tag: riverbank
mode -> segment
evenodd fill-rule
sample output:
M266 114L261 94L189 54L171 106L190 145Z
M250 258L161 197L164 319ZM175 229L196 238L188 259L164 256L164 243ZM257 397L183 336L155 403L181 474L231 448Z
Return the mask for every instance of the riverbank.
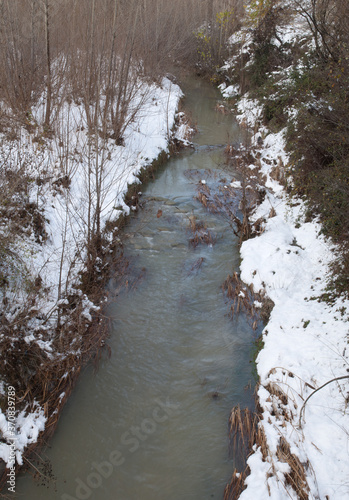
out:
M321 223L307 220L305 203L299 199L288 197L283 188L275 179L275 160L282 159L283 164L287 164L283 146L282 134L269 134L264 140L264 147L259 149L262 174L267 177L266 184L268 191L265 201L260 205L253 216L254 220L268 215L273 208L273 217L267 219L263 233L254 239L244 242L241 248L241 278L257 290L262 289L275 304L270 319L263 332L264 346L257 358L257 370L259 377L258 402L262 409L263 419L260 424L263 428L267 440L268 456L265 462L259 449L247 460L252 474L246 479L247 489L240 498L250 498L251 494L259 498L279 498L289 494L300 497L341 499L346 495L347 465L348 461L346 429L348 425L347 400L347 380L335 381L317 392L325 383L348 374L347 342L348 328L348 301L340 297L330 304L323 300L330 271L330 265L336 255L336 248L321 235ZM315 396L305 403L313 392Z
M263 444L256 442L247 461L247 478L242 482L239 499L247 500L251 498L262 499L306 498L340 500L348 495L348 366L348 314L349 302L344 296L328 294L328 285L331 279L331 264L338 256L339 248L323 235L323 226L315 215L310 217L306 200L287 194L286 187L292 185L292 177L286 177L291 158L286 151L286 127L274 133L266 126L266 107L259 101L246 94L239 97L240 87L223 85L221 89L226 98L236 97L240 124L252 131L252 156L247 168L264 179L266 197L250 217L250 222L263 221L262 232L241 244L241 278L257 292L262 291L273 301L274 307L262 334L262 348L256 360L259 379L257 402L260 408L260 420L258 426L263 435ZM277 42L281 44L293 32L294 40L303 39L307 34L303 23L295 23L291 29L279 32ZM234 36L234 42L243 40L242 50L254 60L251 35L246 31ZM289 121L295 116L295 111L289 108L286 112ZM234 67L228 65L229 70L234 72Z
M6 255L2 263L3 285L1 289L3 330L1 336L2 364L0 428L1 432L0 457L3 465L18 467L28 463L26 456L41 441L52 435L62 409L75 383L82 366L102 347L107 333L100 299L104 297L102 277L118 244L118 220L137 208L139 198L129 192L129 186L139 184L139 176L150 169L160 155L169 155L169 144L172 139L185 140L187 129L182 114L176 115L182 94L178 86L167 79L163 79L161 85L143 83L135 97L135 104L139 109L124 131L124 145L115 145L115 140L101 141L101 149L91 152L84 125L86 118L81 107L69 103L62 111L59 133L53 138L39 138L23 129L19 137L11 141L3 134L1 142L1 157L7 176L20 176L29 181L23 190L20 186L11 193L8 210L2 207L2 232L6 234L6 224L13 227L15 216L22 209L24 222L20 220L13 240L10 244L11 253ZM88 246L90 214L95 210L97 194L100 198L102 241L93 248L93 261ZM91 161L98 163L98 155L103 158L103 170L98 193L95 185L96 179L91 177ZM9 418L9 388L15 393ZM179 127L177 132L173 132L177 115ZM6 470L3 471L2 486L6 483ZM35 215L30 218L30 208Z

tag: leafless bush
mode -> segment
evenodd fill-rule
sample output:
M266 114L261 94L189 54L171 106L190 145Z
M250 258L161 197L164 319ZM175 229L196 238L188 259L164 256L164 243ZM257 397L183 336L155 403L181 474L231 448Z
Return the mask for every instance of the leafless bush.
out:
M301 14L306 20L313 36L317 53L326 62L330 57L333 61L338 62L347 50L349 38L348 22L349 14L349 8L348 3L344 0L312 0L305 2L294 0L294 4Z

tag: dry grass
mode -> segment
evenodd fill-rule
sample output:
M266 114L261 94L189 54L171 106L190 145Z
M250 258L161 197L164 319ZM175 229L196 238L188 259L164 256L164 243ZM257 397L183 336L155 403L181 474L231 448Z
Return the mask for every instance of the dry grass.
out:
M243 241L262 233L264 229L264 219L260 218L252 223L251 216L255 208L263 200L264 192L243 181L241 188L232 187L225 179L221 179L213 183L210 187L206 184L198 183L196 197L202 204L206 208L213 213L220 213L228 219L232 227L234 233L239 239L240 245Z
M216 236L209 231L204 223L200 221L197 221L195 216L191 215L189 218L189 222L188 229L194 235L189 239L189 243L194 249L200 244L213 245L216 241Z
M288 464L290 468L290 472L286 473L285 472L286 484L292 487L295 492L300 500L308 500L309 496L309 489L306 478L305 470L305 466L302 464L297 456L291 453L289 444L283 436L281 436L277 450L277 456L280 461Z
M268 453L268 448L263 427L259 424L261 420L261 414L258 412L253 412L246 408L242 411L239 405L232 409L229 420L230 451L236 462L240 463L240 472L235 469L230 481L227 485L224 492L224 500L236 500L246 487L245 480L249 474L250 470L247 464L247 460L252 452L255 445L260 449L264 460L266 460Z
M230 302L230 313L232 318L240 312L245 312L252 324L253 330L257 329L259 322L267 323L269 316L274 305L272 301L266 297L263 292L254 292L252 285L246 285L240 278L236 271L231 277L230 274L222 285L223 291ZM261 303L263 307L256 307L255 302Z

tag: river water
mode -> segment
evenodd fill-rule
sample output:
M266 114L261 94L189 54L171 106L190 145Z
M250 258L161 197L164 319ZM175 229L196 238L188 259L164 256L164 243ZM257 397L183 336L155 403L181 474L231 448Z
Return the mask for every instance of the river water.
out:
M103 360L97 374L89 367L84 371L62 415L56 432L44 456L49 462L44 474L50 475L50 466L57 481L43 486L28 475L17 479L18 498L28 500L166 500L197 500L220 499L234 467L234 457L229 457L228 422L230 410L234 405L252 406L251 392L245 388L253 379L250 360L254 335L242 316L231 322L221 288L226 277L240 266L237 242L226 219L216 214L211 214L195 199L196 183L213 175L209 170L219 172L223 163L224 143L240 142L240 131L232 115L224 115L214 110L219 93L208 84L198 79L190 79L183 83L186 96L185 105L198 125L199 133L194 137L195 147L169 160L143 192L144 209L131 218L124 231L125 253L131 263L130 285L126 291L121 291L110 306L109 313L112 318L112 329L108 343L111 348L111 358ZM216 240L214 244L190 246L190 220L203 221ZM137 286L132 288L133 278L139 273L143 275Z

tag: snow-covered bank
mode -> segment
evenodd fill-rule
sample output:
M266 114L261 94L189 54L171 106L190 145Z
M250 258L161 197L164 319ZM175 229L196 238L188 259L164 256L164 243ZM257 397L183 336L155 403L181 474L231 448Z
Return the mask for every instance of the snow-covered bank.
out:
M35 206L42 224L37 232L31 230L18 232L11 244L12 252L2 266L10 277L8 286L1 288L0 295L4 308L2 315L3 324L11 330L11 342L21 344L22 351L33 353L41 352L44 360L52 360L53 367L59 363L63 366L63 358L69 354L77 361L83 356L78 332L67 353L65 345L61 352L55 326L63 321L59 317L60 306L69 305L67 297L71 294L81 295L81 323L87 327L91 319L91 313L97 307L78 290L80 275L86 263L86 243L91 228L92 214L96 213L98 192L102 231L107 222L115 222L121 214L128 213L130 209L124 200L129 185L139 181L137 175L157 158L162 151L168 152L179 101L182 95L180 88L167 79L163 79L161 85L146 83L141 84L132 104L139 109L129 121L123 136L123 145L116 145L114 139L101 140L99 148L96 142L92 145L88 134L83 106L69 102L63 105L54 138L40 140L22 129L20 138L10 141L2 137L0 154L3 166L14 172L19 177L24 174L30 178L25 195L25 207ZM37 403L30 407L14 411L14 405L0 411L0 457L8 466L13 466L15 457L17 464L22 464L22 456L27 445L36 442L48 419L53 416ZM32 314L20 327L16 336L16 319L26 306L27 297L32 297ZM5 404L8 398L8 380L1 384L1 394ZM63 391L58 401L64 401L66 396ZM0 230L5 235L8 228L4 225ZM110 244L116 233L109 233ZM39 107L33 114L38 114L42 111ZM96 258L96 267L101 262ZM13 274L7 270L14 268Z
M263 290L275 305L262 335L264 345L256 360L260 383L257 396L262 415L259 425L266 439L266 448L257 444L247 462L250 470L245 482L246 488L239 497L244 500L271 498L275 500L290 498L339 500L349 497L348 438L349 421L348 406L349 359L348 354L348 320L349 300L339 297L330 302L326 288L330 278L330 265L338 255L338 248L322 235L322 227L316 217L310 218L304 201L287 194L284 185L295 180L284 175L288 167L301 168L286 153L286 130L289 138L288 150L294 150L299 144L289 133L307 102L297 81L296 74L305 75L304 69L308 64L316 71L321 67L318 56L319 45L309 20L310 2L250 2L246 8L242 26L230 39L231 56L222 69L226 79L220 88L225 99L234 98L241 125L251 131L253 166L260 170L266 194L264 201L255 209L252 220L265 220L261 234L241 245L241 278L257 291ZM308 121L303 128L299 127L296 134L303 144L310 157L315 154L310 143L313 137L305 135ZM320 99L311 83L306 90L316 106ZM333 86L320 96L326 104L332 95ZM325 119L318 121L319 130L326 134ZM318 13L313 10L314 22ZM264 28L269 23L269 31Z
M257 369L260 380L258 395L263 417L261 422L267 441L268 455L265 461L259 448L247 460L251 472L246 481L247 488L239 497L244 500L272 498L276 500L288 498L335 499L339 500L348 497L348 430L349 426L348 403L348 384L346 379L334 381L315 393L322 385L335 378L347 376L349 370L348 347L348 301L339 297L333 305L319 300L325 289L330 263L334 258L335 247L320 234L321 227L317 220L305 221L305 205L301 200L287 197L283 187L275 178L287 163L283 133L271 134L263 127L258 129L259 107L245 96L239 103L240 121L251 125L253 130L258 130L252 140L257 145L264 136L263 145L258 148L260 156L256 163L266 178L267 195L253 215L254 221L262 217L267 220L262 234L243 243L241 249L241 277L247 284L253 284L255 291L265 290L275 305L263 333L264 347L257 357ZM314 394L305 404L306 398Z

